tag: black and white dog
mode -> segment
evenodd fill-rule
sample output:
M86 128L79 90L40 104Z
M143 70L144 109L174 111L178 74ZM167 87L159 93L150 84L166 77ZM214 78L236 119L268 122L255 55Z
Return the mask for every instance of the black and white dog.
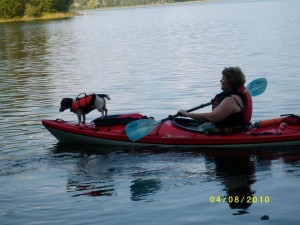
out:
M102 118L106 117L107 115L106 101L105 98L109 100L111 100L109 96L105 94L95 94L87 95L84 93L82 93L78 95L76 99L68 98L63 98L60 104L60 108L59 111L62 112L67 109L70 109L70 111L75 113L78 117L79 125L81 122L85 123L86 118L86 114L95 109L97 109L102 114ZM83 97L78 97L83 94L85 96ZM82 122L81 120L81 116L83 120Z

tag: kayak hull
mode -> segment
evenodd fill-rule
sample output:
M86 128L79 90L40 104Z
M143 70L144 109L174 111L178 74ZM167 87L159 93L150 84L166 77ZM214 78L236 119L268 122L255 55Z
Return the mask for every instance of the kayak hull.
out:
M287 125L283 130L278 126L269 126L262 128L254 128L234 134L229 135L221 134L213 134L207 135L202 133L185 130L173 124L172 121L166 121L161 124L158 124L148 135L137 141L133 142L128 138L125 132L125 124L100 127L96 127L92 124L84 125L79 125L73 122L68 122L61 120L43 120L42 123L45 127L55 138L61 142L67 142L87 144L97 145L128 146L147 147L151 146L166 147L186 147L190 148L194 147L213 148L231 148L277 146L287 146L300 145L300 125Z
M107 145L128 146L128 145L132 146L132 143L125 141L113 140L105 138L97 137L93 137L85 135L74 133L69 132L61 130L51 127L46 127L49 132L58 140L61 142L65 142L80 143L98 145Z

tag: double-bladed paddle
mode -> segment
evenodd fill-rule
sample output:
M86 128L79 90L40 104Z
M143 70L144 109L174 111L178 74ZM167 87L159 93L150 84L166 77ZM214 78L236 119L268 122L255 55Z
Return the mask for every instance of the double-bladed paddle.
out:
M156 121L152 119L144 119L136 120L127 124L125 128L125 131L128 137L131 141L136 141L144 137L152 131L157 125L166 121L170 119L170 118L174 118L179 116L181 115L177 113L176 115L170 116L159 121ZM259 78L254 80L247 85L247 89L249 92L251 96L256 96L260 95L266 90L267 84L267 80L264 78ZM207 106L212 104L212 100L211 102L203 104L199 106L187 110L187 112L191 112L201 108L203 108Z

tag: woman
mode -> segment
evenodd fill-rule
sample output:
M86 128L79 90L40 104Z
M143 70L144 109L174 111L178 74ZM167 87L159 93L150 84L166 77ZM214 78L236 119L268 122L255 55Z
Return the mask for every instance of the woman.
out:
M229 67L222 70L221 86L222 92L215 97L212 101L213 105L212 112L206 113L189 113L184 110L179 110L178 113L184 116L200 121L211 122L211 124L208 128L208 132L222 132L229 133L244 127L250 123L252 115L252 100L250 95L244 85L246 81L245 76L242 71L239 67ZM205 125L207 128L207 123Z

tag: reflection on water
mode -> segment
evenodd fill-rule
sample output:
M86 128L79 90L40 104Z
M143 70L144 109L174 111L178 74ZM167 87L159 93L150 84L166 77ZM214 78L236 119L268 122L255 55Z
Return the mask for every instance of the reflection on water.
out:
M114 187L113 185L109 185L101 186L101 182L100 184L94 184L86 183L82 182L82 183L74 181L70 181L67 186L68 193L69 192L81 192L78 194L73 195L73 197L82 196L80 195L97 196L112 196L114 192Z
M175 149L113 149L116 151L109 151L109 147L102 147L80 146L68 144L59 144L47 149L47 154L39 157L15 160L13 165L12 160L2 164L1 173L3 181L16 176L20 179L16 187L17 191L6 182L2 183L4 190L10 187L12 194L22 190L28 196L24 199L39 208L47 207L52 213L57 214L57 208L68 207L70 201L67 197L73 197L71 210L87 212L89 207L97 208L101 213L101 218L111 220L109 212L121 212L118 218L111 221L127 220L134 210L143 218L152 219L156 215L169 220L186 218L185 215L192 215L196 222L212 220L207 218L218 214L224 218L228 215L249 215L252 221L257 221L268 216L271 221L277 220L278 215L282 215L297 219L294 215L298 203L289 199L289 208L285 205L281 206L278 202L283 202L288 200L285 190L289 193L297 191L297 185L278 184L278 180L283 180L288 183L297 184L297 180L300 176L300 153L294 150L288 151L271 150L265 151L250 149L246 151L242 149L232 150L183 150L179 151ZM210 203L210 198L212 196L230 196L270 196L270 203L235 203L227 201L223 203ZM10 209L16 214L20 214L25 208L21 207L13 209L5 202L3 208ZM28 185L27 179L32 180L31 173L39 173L38 180ZM43 188L46 192L45 202L41 204L39 199L43 196ZM67 212L81 222L87 217L77 218L75 213ZM37 192L31 193L32 186L40 187ZM289 219L285 219L293 224L298 224ZM0 192L0 197L8 195ZM275 214L279 209L283 214ZM167 214L157 214L167 210ZM99 214L94 214L95 222ZM61 202L60 198L63 198L65 202ZM219 224L218 219L214 224Z
M91 148L82 146L80 151L78 151L78 146L64 144L63 147L59 145L52 151L51 157L62 160L65 157L70 157L73 153L72 167L68 169L68 175L67 190L75 197L86 195L94 197L116 196L123 195L124 189L120 189L120 181L126 181L128 193L125 195L130 195L131 201L138 201L147 202L158 201L160 193L165 193L171 189L175 189L185 186L192 186L195 190L203 188L203 184L212 184L218 186L219 192L214 193L210 192L209 195L214 195L215 198L221 197L221 202L226 202L233 211L232 215L238 215L249 214L251 205L263 204L267 204L272 201L275 194L272 191L263 193L259 190L260 186L254 184L258 181L260 181L266 177L272 178L273 163L283 162L289 169L284 172L294 176L300 176L299 171L300 153L293 151L271 151L251 150L245 151L241 149L217 151L211 150L207 151L203 150L179 151L156 149L126 149L112 152L105 151L100 148L91 150ZM238 201L227 199L231 196L234 200L238 197ZM70 154L73 151L66 151L67 147L75 152ZM205 196L208 203L210 196ZM194 191L196 196L198 192Z
M245 213L250 206L252 202L245 200L249 197L252 197L255 193L255 191L251 190L251 186L255 181L255 167L254 163L250 157L237 158L233 157L210 157L210 160L215 163L216 167L215 170L217 178L218 177L221 179L224 186L224 190L226 193L226 198L230 197L234 199L238 196L238 202L227 199L229 206L233 209L241 209L237 212L241 213ZM241 200L246 197L244 201Z
M132 185L130 186L131 198L132 201L139 201L147 199L149 199L149 196L154 194L159 191L159 190L161 187L161 181L158 179L145 179L147 180L141 179L137 179L132 181Z

